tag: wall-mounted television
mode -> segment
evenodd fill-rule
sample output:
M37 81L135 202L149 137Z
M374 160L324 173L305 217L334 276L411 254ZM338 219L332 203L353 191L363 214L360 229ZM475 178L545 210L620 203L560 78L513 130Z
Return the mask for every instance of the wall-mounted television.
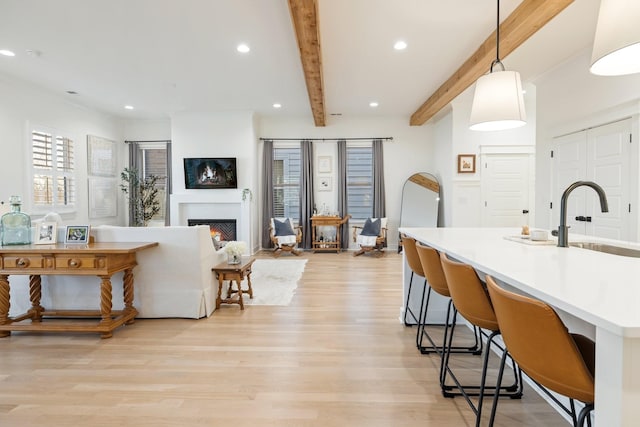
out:
M185 189L214 189L237 188L236 158L184 158Z

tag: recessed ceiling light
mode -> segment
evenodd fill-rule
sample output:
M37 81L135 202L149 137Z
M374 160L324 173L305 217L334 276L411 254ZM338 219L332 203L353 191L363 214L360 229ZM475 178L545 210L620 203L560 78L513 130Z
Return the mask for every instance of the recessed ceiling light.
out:
M403 50L407 48L407 43L401 40L398 40L394 45L394 49L397 50Z
M370 102L369 105L369 106L373 108L378 107L379 103L378 105L378 102L372 101L374 102Z
M10 57L14 57L15 55L16 54L12 51L4 49L0 50L0 55L2 55Z
M133 110L134 108L133 106L129 105L125 105L124 108L128 110Z
M237 46L237 51L241 53L247 53L250 51L250 47L246 44L245 45L244 43Z
M274 103L273 105L273 109L274 108L278 109L282 107L283 106L279 103Z

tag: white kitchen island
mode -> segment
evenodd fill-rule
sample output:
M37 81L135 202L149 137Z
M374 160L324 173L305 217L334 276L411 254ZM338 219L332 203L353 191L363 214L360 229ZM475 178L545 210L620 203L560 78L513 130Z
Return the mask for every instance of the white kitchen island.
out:
M572 247L560 248L554 245L529 245L505 239L518 233L519 229L471 228L401 228L400 231L463 262L470 264L479 271L492 276L524 293L539 299L594 326L596 342L595 417L598 426L640 426L640 258L633 258ZM569 242L595 240L569 235ZM640 246L620 243L622 245L636 248Z

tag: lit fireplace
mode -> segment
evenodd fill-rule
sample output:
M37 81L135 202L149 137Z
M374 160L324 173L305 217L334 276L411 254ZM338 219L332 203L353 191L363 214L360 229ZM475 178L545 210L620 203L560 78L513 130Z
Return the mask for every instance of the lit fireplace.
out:
M211 236L214 241L221 242L233 241L236 240L236 219L188 219L188 226L203 225L209 225Z

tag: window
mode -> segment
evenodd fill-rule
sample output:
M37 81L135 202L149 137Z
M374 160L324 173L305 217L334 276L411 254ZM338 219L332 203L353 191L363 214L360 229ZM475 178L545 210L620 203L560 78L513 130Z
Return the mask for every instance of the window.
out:
M290 217L297 221L300 215L300 189L301 167L301 149L298 147L274 147L273 154L273 197L274 215L277 217Z
M372 146L347 146L347 169L346 173L347 181L347 199L348 201L347 212L352 215L353 220L364 220L372 216L373 212L373 151Z
M40 130L32 130L31 136L32 142L32 203L35 211L44 211L48 210L59 211L69 211L74 209L76 201L76 196L74 152L74 145L72 140L55 132Z
M160 209L158 213L152 217L153 220L164 221L166 214L166 203L167 181L168 170L167 167L167 152L166 147L158 148L145 148L145 145L141 143L142 175L141 177L146 179L153 175L160 177L157 181L155 186L158 190L157 200L160 202Z

